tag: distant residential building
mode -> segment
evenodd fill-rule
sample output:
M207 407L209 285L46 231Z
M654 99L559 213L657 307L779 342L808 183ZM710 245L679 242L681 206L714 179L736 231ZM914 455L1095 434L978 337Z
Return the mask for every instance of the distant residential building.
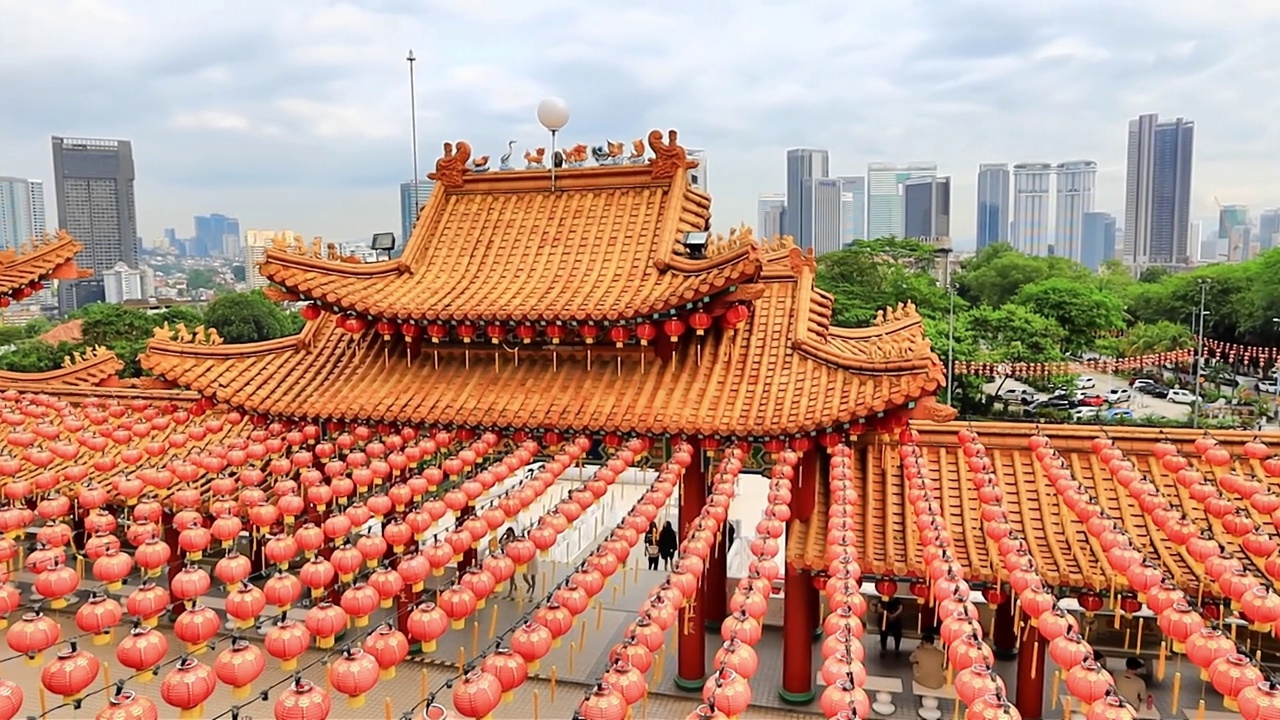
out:
M113 304L118 304L128 300L139 300L145 297L143 290L143 276L140 270L131 268L121 261L114 268L101 274L104 292L104 301Z
M1013 188L1013 210L1011 243L1013 247L1027 255L1044 256L1051 254L1051 232L1050 201L1053 166L1047 163L1018 163L1013 166L1012 174Z
M1248 205L1238 204L1227 204L1219 207L1218 238L1223 239L1228 237L1232 229L1236 227L1250 225Z
M787 204L783 216L783 233L791 236L799 247L807 249L816 247L815 229L816 220L814 215L817 204L815 180L829 178L830 159L828 151L814 148L792 148L786 152L786 192ZM839 190L835 200L838 209L839 203Z
M708 163L706 150L690 148L686 152L689 160L696 161L698 165L687 170L687 176L690 186L709 193L708 182ZM694 244L706 244L708 233L704 232L688 233L685 241Z
M46 216L43 183L37 180L0 176L0 250L10 249L15 250L24 243L35 238L43 238L46 232Z
M903 198L903 186L907 180L918 177L932 177L937 175L937 163L915 162L902 164L881 162L868 164L867 176L867 238L872 239L888 236L904 237L905 233Z
M1093 212L1097 163L1090 160L1080 160L1060 163L1054 166L1056 190L1056 210L1054 240L1054 254L1081 262L1083 254L1082 247L1083 219L1085 214Z
M266 250L272 246L277 240L290 244L295 243L302 239L300 235L290 230L251 230L245 231L245 270L246 280L250 290L264 289L270 282L260 273L259 266L266 258Z
M1009 243L1010 213L1010 171L1007 163L985 163L979 165L977 184L977 247L979 251L992 243Z
M782 221L786 203L786 196L782 194L763 194L758 197L757 204L757 211L758 217L756 231L756 236L763 239L772 239L783 234Z
M1144 114L1129 122L1128 137L1123 251L1125 263L1141 267L1156 265L1186 265L1189 259L1190 199L1194 150L1194 122L1181 118L1161 122L1157 114Z
M434 183L430 181L400 183L401 220L402 225L400 236L397 240L396 247L391 254L393 258L399 257L412 233L416 221L422 208L430 198L434 189Z
M907 179L903 185L903 204L904 230L901 236L905 238L950 237L950 177L925 176Z
M1226 261L1231 262L1240 262L1251 259L1257 255L1258 249L1258 244L1254 239L1251 226L1247 225L1238 225L1231 227L1225 240L1226 248ZM1223 252L1221 248L1224 239L1219 238L1219 253Z
M221 257L236 258L241 257L241 233L238 219L217 213L206 216L198 216L194 217L195 233L189 253L199 257Z
M1078 261L1096 272L1105 261L1116 258L1116 219L1110 212L1084 212L1081 219L1080 256Z
M866 176L838 176L841 183L841 238L842 246L847 247L858 241L866 238Z

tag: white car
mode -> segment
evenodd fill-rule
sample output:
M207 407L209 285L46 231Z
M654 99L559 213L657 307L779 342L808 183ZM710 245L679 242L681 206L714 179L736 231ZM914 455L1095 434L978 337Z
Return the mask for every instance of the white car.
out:
M1166 399L1171 402L1182 404L1194 404L1197 400L1196 395L1190 391L1178 388L1174 388L1169 391Z
M1082 422L1095 420L1099 417L1100 411L1100 407L1082 406L1071 409L1069 416L1073 422Z
M1080 376L1075 381L1075 388L1080 390L1096 388L1096 382L1094 378L1090 376Z
M1129 388L1119 387L1114 387L1105 393L1104 398L1108 403L1113 404L1128 402L1132 399L1132 393Z
M1260 380L1257 385L1257 390L1259 393L1270 394L1275 394L1277 390L1277 380Z

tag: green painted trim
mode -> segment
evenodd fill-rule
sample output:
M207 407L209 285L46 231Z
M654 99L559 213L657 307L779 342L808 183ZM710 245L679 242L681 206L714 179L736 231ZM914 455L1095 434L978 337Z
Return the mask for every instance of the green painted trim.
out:
M811 689L803 693L793 693L789 692L784 689L778 689L778 697L786 704L798 706L811 704L816 697L816 691Z
M686 692L701 692L705 684L705 678L687 679L680 677L678 674L674 679L674 683L677 688Z

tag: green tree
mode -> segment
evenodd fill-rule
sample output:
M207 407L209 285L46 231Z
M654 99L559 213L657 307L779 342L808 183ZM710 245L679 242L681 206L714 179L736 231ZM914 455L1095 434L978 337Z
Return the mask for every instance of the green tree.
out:
M230 293L218 296L208 307L205 314L205 324L216 329L227 343L249 343L274 339L288 335L292 331L293 325L288 316L260 291Z
M54 325L47 317L39 316L30 320L22 327L25 337L30 338L34 338L38 337L51 329Z
M15 372L31 373L48 372L60 368L65 357L83 348L84 345L64 342L57 345L36 341L24 343L15 350L0 355L0 370Z
M989 362L1054 362L1063 359L1061 351L1066 332L1055 321L1038 314L1025 306L1014 303L1008 303L998 308L984 306L971 309L965 313L963 323L978 341L979 348L973 360Z
M187 286L189 290L197 290L201 289L212 290L218 286L218 275L214 270L206 268L193 268L187 272Z
M1142 283L1158 283L1162 281L1171 274L1168 269L1160 266L1152 266L1144 269L1139 276L1138 280Z
M156 316L156 326L168 323L171 327L181 323L190 329L202 324L204 320L202 315L199 311L188 305L176 305L168 308Z
M976 256L965 263L955 279L960 295L972 304L984 304L997 307L1012 300L1022 288L1033 283L1054 278L1069 278L1084 282L1093 276L1087 268L1064 257L1035 257L1021 254L1005 243L996 243L981 250Z
M1014 302L1024 306L1036 313L1057 323L1064 332L1063 337L1064 349L1068 352L1082 352L1091 348L1096 337L1101 333L1122 329L1124 322L1124 306L1122 300L1102 291L1095 286L1064 277L1057 277L1043 280L1024 286L1014 298Z
M945 316L949 300L946 292L924 268L932 267L934 254L932 248L917 242L885 238L858 243L851 248L825 254L819 258L816 280L819 287L831 293L836 300L832 318L836 324L844 326L865 326L873 320L877 311L900 302L913 300L923 315L935 317Z
M1135 357L1175 351L1192 348L1195 344L1195 339L1188 327L1164 321L1153 323L1138 323L1131 327L1120 337L1107 339L1099 344L1099 349L1114 357Z
M246 282L246 266L241 264L232 265L231 272L234 280L238 282Z
M82 320L81 336L85 344L89 346L101 345L109 347L120 341L148 339L156 325L156 318L141 310L126 307L121 305L102 303L94 303L76 312L74 316Z

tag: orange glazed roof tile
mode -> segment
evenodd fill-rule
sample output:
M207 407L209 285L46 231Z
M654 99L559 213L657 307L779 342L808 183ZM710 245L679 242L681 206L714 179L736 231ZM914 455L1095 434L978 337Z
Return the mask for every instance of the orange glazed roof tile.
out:
M679 243L687 233L707 231L710 221L710 196L689 184L686 169L692 164L672 134L666 143L655 130L648 142L656 157L646 161L643 153L630 165L620 156L598 167L566 167L556 171L554 191L547 169L473 172L469 145L459 142L457 153L446 143L446 156L437 162L436 186L398 260L363 264L345 261L332 248L325 259L320 248L270 248L260 268L263 276L302 298L313 299L331 308L400 321L548 321L624 320L650 316L700 300L755 277L761 265L748 236L709 248L704 259L689 258Z
M1124 575L1111 573L1104 551L1062 502L1026 444L1038 427L1021 423L914 423L929 469L938 482L941 507L955 542L956 561L967 569L966 578L975 582L1008 581L996 545L984 535L979 500L955 433L966 426L976 431L987 450L1002 490L1008 522L1026 538L1038 570L1049 584L1107 591L1113 578L1119 590L1128 589ZM855 468L863 486L858 532L863 541L862 565L868 573L905 577L925 575L921 541L909 503L893 436L866 436L855 449ZM1110 515L1120 520L1138 550L1161 567L1186 593L1198 592L1198 577L1185 550L1172 543L1098 461L1089 444L1100 432L1097 427L1050 425L1039 427L1068 462L1074 475ZM1262 571L1218 520L1209 516L1152 456L1152 445L1165 438L1181 446L1188 459L1196 456L1190 447L1201 431L1140 427L1108 427L1107 432L1119 447L1193 522L1211 532L1220 544L1262 577ZM805 568L825 569L826 502L820 497L816 510L807 523L794 523L788 542L788 558ZM1216 430L1214 436L1237 455L1254 433ZM1254 512L1254 520L1267 531L1276 532L1270 517ZM1211 582L1204 587L1207 594L1217 594Z
M91 272L78 270L74 258L84 247L64 231L60 231L57 235L25 244L18 253L11 250L0 251L0 295L9 295L33 282L48 279L75 279L88 276Z
M921 319L910 306L891 309L879 325L858 329L830 328L830 297L813 287L814 261L785 238L763 246L751 244L763 263L750 318L735 331L712 327L702 338L686 332L668 359L660 359L656 346L640 347L523 345L513 349L502 345L406 345L402 334L383 339L373 328L356 337L338 328L329 314L309 323L299 336L245 346L194 344L163 337L151 341L141 360L144 367L169 381L247 410L281 416L411 422L451 425L605 430L759 436L817 431L893 409L934 393L944 380L943 368L925 336Z

